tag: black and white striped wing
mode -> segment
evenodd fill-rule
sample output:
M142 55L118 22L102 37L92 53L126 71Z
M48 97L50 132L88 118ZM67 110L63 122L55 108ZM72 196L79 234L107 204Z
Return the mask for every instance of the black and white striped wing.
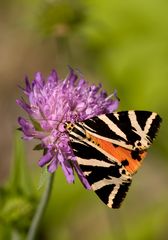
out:
M84 121L82 124L86 131L92 135L122 147L132 150L138 149L143 150L147 149L151 145L160 125L161 119L159 115L155 112L143 111L135 111L131 110L129 111L125 111L112 113L108 114L100 115Z
M161 120L158 114L146 111L126 111L122 112L118 112L104 115L100 115L84 121L73 124L67 124L66 128L69 134L70 142L78 163L84 175L87 179L91 187L105 204L112 208L118 208L125 197L132 180L132 175L136 172L139 167L141 162L145 156L146 151L151 144L157 133Z
M99 147L86 140L85 141L75 138L72 135L71 140L71 144L78 163L84 175L88 181L91 187L102 201L110 208L119 208L121 203L125 197L131 183L132 179L131 175L127 172L125 168L113 158L109 158L107 154L103 152Z

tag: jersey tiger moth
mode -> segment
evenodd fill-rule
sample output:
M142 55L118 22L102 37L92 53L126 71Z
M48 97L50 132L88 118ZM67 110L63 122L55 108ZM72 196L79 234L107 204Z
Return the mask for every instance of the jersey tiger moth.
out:
M124 111L101 115L88 119L82 122L73 123L67 123L65 126L69 134L69 143L72 148L78 164L93 190L106 205L111 208L119 208L125 196L132 181L132 177L137 171L146 155L148 149L152 143L160 126L161 120L160 116L156 112L142 111L132 111Z

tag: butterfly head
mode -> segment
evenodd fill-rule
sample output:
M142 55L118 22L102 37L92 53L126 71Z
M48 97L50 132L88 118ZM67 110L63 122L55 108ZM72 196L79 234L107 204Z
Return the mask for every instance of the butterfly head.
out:
M74 124L70 122L66 122L64 126L64 127L67 131L69 133L73 130L74 126Z

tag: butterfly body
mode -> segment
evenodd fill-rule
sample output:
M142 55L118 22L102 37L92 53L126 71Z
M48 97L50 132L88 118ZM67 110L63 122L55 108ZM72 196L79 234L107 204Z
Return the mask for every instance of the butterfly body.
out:
M74 152L78 164L91 187L103 202L110 208L119 208L122 201L125 197L132 180L132 176L136 173L146 155L147 150L152 143L158 130L161 120L161 119L157 113L145 111L125 111L121 112L117 112L98 116L73 124L67 124L66 128L69 134L70 144Z

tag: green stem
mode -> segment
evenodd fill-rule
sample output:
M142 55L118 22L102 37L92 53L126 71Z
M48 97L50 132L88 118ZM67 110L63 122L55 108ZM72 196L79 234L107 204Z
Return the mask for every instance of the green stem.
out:
M32 240L36 239L36 236L39 229L40 224L46 208L51 192L54 178L54 174L50 174L49 177L46 189L43 194L38 206L35 214L33 218L32 223L29 230L27 237L27 240Z

